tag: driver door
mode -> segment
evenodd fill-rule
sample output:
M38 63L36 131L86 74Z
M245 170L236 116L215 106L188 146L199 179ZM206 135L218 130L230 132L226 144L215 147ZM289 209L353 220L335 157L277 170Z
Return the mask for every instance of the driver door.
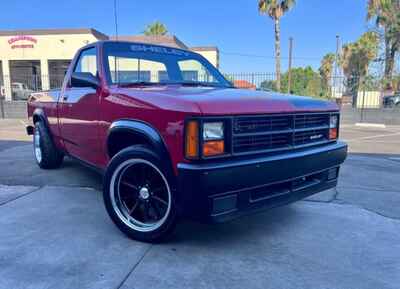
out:
M97 165L101 147L99 140L99 90L91 87L73 87L69 81L59 102L60 132L67 151L70 155L93 165ZM81 51L74 68L72 72L84 72L93 74L93 76L98 77L98 66L97 51L96 47L91 47Z

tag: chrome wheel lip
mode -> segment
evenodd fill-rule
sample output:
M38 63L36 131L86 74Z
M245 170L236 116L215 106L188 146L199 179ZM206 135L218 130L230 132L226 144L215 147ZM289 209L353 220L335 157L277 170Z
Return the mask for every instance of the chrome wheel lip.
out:
M41 163L42 159L42 152L41 148L40 141L41 138L40 133L38 129L36 129L34 135L34 142L33 140L34 146L34 154L36 159L38 163Z
M171 204L172 198L170 188L167 180L163 173L154 165L150 162L146 160L142 159L130 159L122 163L117 167L112 176L110 184L110 197L112 206L114 211L122 222L130 228L140 232L149 232L154 231L161 227L165 222L169 215L171 210ZM115 191L116 187L119 190L122 177L126 170L130 167L136 164L144 164L149 166L153 168L161 177L166 187L168 195L168 202L166 211L163 217L159 220L153 223L144 223L130 216L128 217L123 213L122 208L117 204L122 204L119 192Z

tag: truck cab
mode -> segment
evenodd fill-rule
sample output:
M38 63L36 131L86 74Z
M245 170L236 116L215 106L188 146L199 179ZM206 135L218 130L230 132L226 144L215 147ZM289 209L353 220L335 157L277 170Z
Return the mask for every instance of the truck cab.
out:
M347 145L339 140L339 109L335 103L318 99L262 91L237 89L212 65L202 56L193 52L169 47L130 42L104 41L88 45L79 51L69 67L61 89L34 93L28 99L28 113L31 124L26 131L33 136L35 160L42 169L50 169L60 167L64 156L72 157L104 174L103 193L106 210L119 229L130 237L142 241L157 241L170 234L180 216L208 222L221 222L247 214L290 203L336 186L340 164L346 159Z

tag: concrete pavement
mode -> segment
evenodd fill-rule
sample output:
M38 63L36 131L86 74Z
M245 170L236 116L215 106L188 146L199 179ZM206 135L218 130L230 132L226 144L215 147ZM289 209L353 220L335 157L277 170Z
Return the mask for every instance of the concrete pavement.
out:
M350 148L353 153L342 167L339 185L336 190L327 191L295 204L215 226L204 225L185 221L179 225L175 233L166 244L150 245L128 240L110 221L103 206L101 192L101 177L68 159L60 170L48 171L40 170L34 163L30 143L19 142L14 146L0 140L0 273L0 288L214 288L319 288L323 289L346 288L400 288L400 139L393 131L367 131L351 127L342 131L342 137L354 139ZM386 146L379 140L388 134L395 134L388 137L393 145ZM372 140L378 141L375 147Z

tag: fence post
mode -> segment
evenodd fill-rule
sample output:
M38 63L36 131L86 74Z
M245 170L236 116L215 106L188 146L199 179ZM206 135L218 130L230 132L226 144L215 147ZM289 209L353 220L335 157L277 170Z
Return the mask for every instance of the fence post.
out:
M361 117L360 122L363 122L364 118L364 109L365 103L366 89L364 80L364 78L362 82L363 92L363 97L362 104L361 113Z
M0 106L1 118L3 119L5 118L4 103L4 99L1 95L0 97Z
M291 36L289 39L289 58L288 75L288 88L287 93L290 94L291 94L291 82L292 64L292 57L293 43L293 39Z

